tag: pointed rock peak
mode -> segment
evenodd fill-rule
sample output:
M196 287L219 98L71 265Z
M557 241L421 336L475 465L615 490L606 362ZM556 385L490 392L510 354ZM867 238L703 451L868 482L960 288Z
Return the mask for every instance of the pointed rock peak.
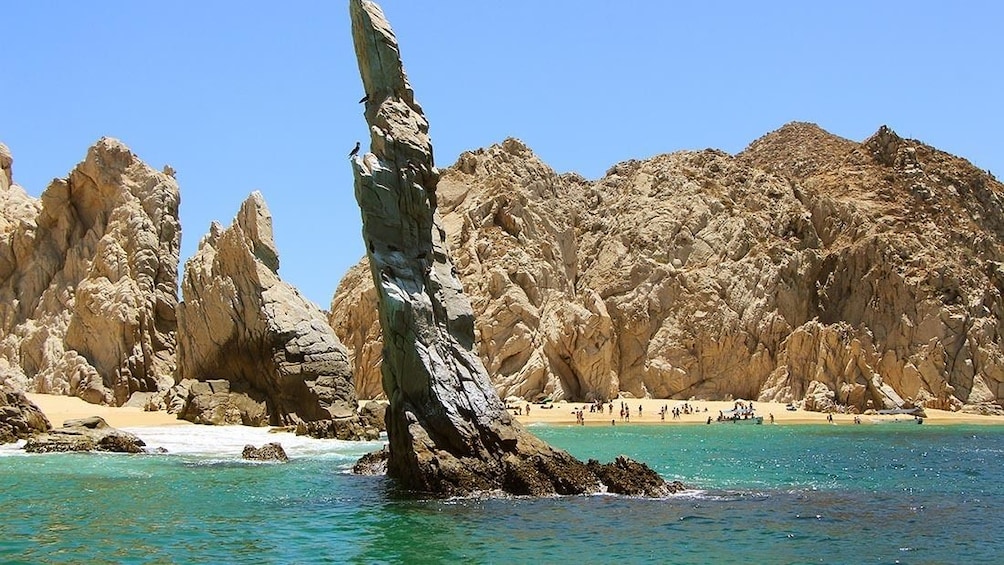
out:
M95 144L94 147L100 148L106 150L110 150L129 151L129 149L123 142L116 138L106 136L102 136Z
M402 65L396 37L378 5L367 0L350 0L354 46L366 96L366 118L370 126L370 151L380 162L396 159L421 181L422 186L430 192L435 190L439 174L432 161L432 145L428 134L429 126L421 107L416 101ZM359 156L360 161L365 162L367 156Z
M853 142L831 133L814 123L793 121L785 124L781 127L764 135L751 143L740 155L748 155L766 152L775 152L781 148L787 148L785 152L790 152L799 148L803 150L834 145L849 145Z
M203 235L198 244L198 249L202 250L206 245L216 249L217 242L224 231L224 227L217 221L213 220L207 233Z
M0 142L0 181L5 182L3 189L13 185L12 169L13 157L8 147L4 144Z
M877 132L863 142L862 144L876 160L887 166L892 166L896 161L896 157L899 149L904 140L890 128L883 124Z
M828 163L840 161L857 147L858 143L833 134L813 123L803 122L790 122L754 141L736 156L755 166L768 171L784 174L797 178L805 178L811 176L828 167Z
M518 177L522 178L557 177L556 173L536 155L532 149L519 139L510 137L499 143L493 144L489 147L463 152L451 168L467 175L476 175L484 177Z
M124 168L131 162L138 159L124 143L117 139L109 137L101 137L89 150L85 161L93 162L104 167Z
M810 122L793 121L785 124L773 132L778 135L784 137L801 137L807 135L832 135L816 123Z
M254 255L273 272L277 272L279 268L279 259L273 236L272 217L262 194L258 191L254 191L244 202L235 220L235 224L245 235L251 243Z
M510 154L524 156L534 156L533 151L523 142L517 138L509 137L504 140L501 145L504 150Z
M374 103L379 104L388 95L399 95L410 90L400 59L400 54L396 37L379 5L368 0L350 0L350 12L353 23L354 42L361 75L366 91L368 106Z

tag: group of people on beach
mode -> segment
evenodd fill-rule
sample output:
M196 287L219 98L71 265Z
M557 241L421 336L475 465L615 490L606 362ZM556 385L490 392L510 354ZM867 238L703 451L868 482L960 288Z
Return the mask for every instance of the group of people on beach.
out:
M659 411L660 419L665 422L666 414L671 413L674 420L678 420L685 414L694 414L701 410L687 402L670 410L669 405L663 405ZM602 401L590 403L587 410L591 414L604 414L605 409L609 415L613 416L614 404L613 402L606 403ZM631 421L632 410L628 402L621 401L618 415L620 420L627 423ZM582 408L577 408L572 411L576 418L576 423L584 426L585 420L586 407ZM636 417L641 418L643 414L643 405L637 405ZM617 419L611 419L611 425L616 425ZM704 412L709 411L705 407Z
M677 406L672 409L672 419L679 420L685 413L686 415L693 414L699 411L697 408L685 402L682 406ZM665 416L669 409L667 405L663 405L660 412L661 420L665 421ZM703 410L707 413L707 407Z

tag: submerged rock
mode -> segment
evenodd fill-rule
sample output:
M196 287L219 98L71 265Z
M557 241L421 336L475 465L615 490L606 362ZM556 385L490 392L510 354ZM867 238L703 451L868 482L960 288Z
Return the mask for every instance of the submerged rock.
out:
M352 473L358 475L383 475L387 473L390 455L389 448L385 447L380 450L363 455L353 466Z
M686 488L680 481L668 483L664 480L653 470L644 464L623 456L618 456L613 463L602 464L595 460L589 460L587 464L591 471L597 475L610 493L637 496L659 497L682 491Z
M92 417L65 421L62 427L29 438L25 446L25 451L32 453L99 451L131 453L143 453L145 442L133 434L109 426L103 418L96 416Z
M385 416L389 441L387 473L411 491L450 495L497 491L531 495L594 493L601 488L600 479L582 462L533 436L514 421L493 387L483 363L474 350L474 314L451 259L445 231L436 212L439 171L435 168L427 121L404 74L395 37L379 7L371 1L350 0L354 44L367 98L365 114L371 133L370 152L352 158L355 194L360 207L370 270L376 293L383 339L382 384L390 403Z

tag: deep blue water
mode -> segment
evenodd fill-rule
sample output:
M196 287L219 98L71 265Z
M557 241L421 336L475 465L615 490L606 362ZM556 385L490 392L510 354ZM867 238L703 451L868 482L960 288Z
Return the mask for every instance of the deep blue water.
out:
M610 496L476 500L411 500L399 497L388 479L347 475L346 470L359 455L380 445L311 440L245 428L178 427L134 430L152 446L167 446L167 455L23 455L8 446L0 450L0 563L464 563L1004 563L1004 427L892 424L851 426L675 426L535 427L536 434L581 458L609 460L620 453L647 462L665 477L695 486L693 491L657 501ZM281 440L293 460L287 464L252 464L239 461L240 446Z

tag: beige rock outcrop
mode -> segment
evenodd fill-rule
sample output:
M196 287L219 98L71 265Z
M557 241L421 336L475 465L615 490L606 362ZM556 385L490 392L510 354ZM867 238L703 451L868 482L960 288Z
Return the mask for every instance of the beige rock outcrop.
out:
M18 390L79 396L88 402L121 405L136 391L164 391L173 384L175 314L180 227L178 218L179 192L174 179L148 167L117 139L101 138L66 178L54 180L37 201L12 182L10 151L0 147L0 329L0 382Z
M833 404L864 410L901 404L956 409L965 404L1000 403L1004 395L1004 359L1001 354L1004 222L1001 184L967 162L883 129L861 144L838 138L813 125L795 123L761 138L736 157L714 150L675 153L616 165L595 183L573 175L556 175L516 140L462 155L442 176L437 194L449 243L456 251L456 268L475 309L478 348L499 393L533 398L545 395L583 400L617 396L800 401L812 390L833 392ZM371 287L364 277L345 278L332 301L330 320L342 339L353 347L357 384L369 393L379 381Z
M187 261L182 288L184 301L179 305L178 352L178 386L182 417L198 423L300 426L305 433L348 439L377 436L376 429L365 425L356 413L357 401L346 351L329 326L322 311L278 277L279 257L273 238L272 219L261 193L255 191L243 204L232 225L226 229L214 222L195 255Z

